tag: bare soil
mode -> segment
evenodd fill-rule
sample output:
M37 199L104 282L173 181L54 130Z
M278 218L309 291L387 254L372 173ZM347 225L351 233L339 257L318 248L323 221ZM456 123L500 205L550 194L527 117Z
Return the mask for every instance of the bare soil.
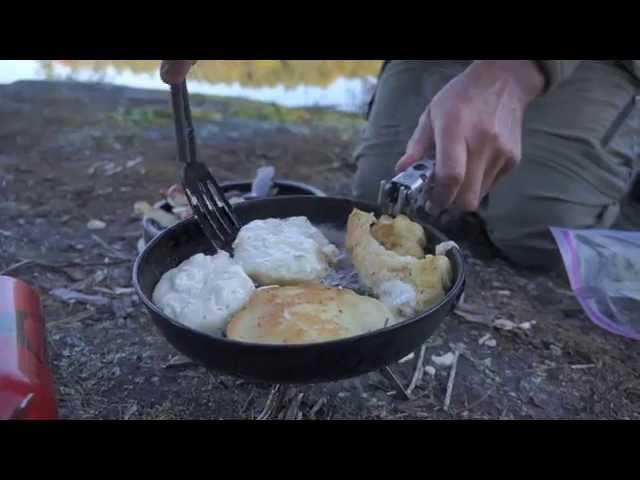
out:
M348 381L279 390L220 375L184 361L158 333L131 288L131 267L142 232L140 220L133 215L134 201L157 201L161 191L177 181L174 140L167 93L76 83L24 82L0 87L0 270L28 281L41 292L48 332L50 352L62 419L248 419L260 416L271 392L269 418L370 419L640 419L640 344L611 334L593 325L579 309L562 274L546 274L514 268L495 254L478 231L468 227L452 233L468 254L468 285L462 314L451 316L426 345L423 364L435 367L435 375L425 372L407 400L391 380L376 372ZM195 96L194 111L201 155L221 181L251 178L259 165L274 164L280 177L311 183L331 194L348 195L354 166L350 155L363 122L357 117L322 111L294 111L242 101ZM106 298L106 304L69 303L49 293L55 288L67 288ZM390 367L405 389L410 385L419 355ZM431 356L460 351L452 381L452 367L434 365ZM107 223L103 230L89 230L86 224L93 218Z

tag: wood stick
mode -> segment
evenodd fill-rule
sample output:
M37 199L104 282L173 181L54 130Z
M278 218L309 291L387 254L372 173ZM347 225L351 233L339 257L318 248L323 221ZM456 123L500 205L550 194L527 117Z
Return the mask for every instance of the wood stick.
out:
M416 364L416 368L411 382L406 392L410 395L419 382L422 380L424 372L424 359L426 350L426 346L427 345L423 344L420 349L418 360Z
M444 411L448 412L450 404L453 387L456 373L458 360L460 353L457 349L454 353L454 358L453 363L451 367L444 403Z

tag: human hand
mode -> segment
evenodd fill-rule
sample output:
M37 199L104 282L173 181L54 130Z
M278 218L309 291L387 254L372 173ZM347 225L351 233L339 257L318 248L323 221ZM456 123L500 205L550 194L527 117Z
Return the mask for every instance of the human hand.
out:
M161 64L160 73L161 79L166 83L171 85L180 83L185 79L190 69L198 60L163 60Z
M477 210L482 199L498 181L520 162L521 152L523 118L526 107L544 89L544 76L533 61L489 61L481 60L475 62L466 70L446 85L432 100L420 118L419 123L407 146L406 152L397 165L397 171L404 170L412 164L435 154L435 183L429 212L434 214L452 206L467 212Z

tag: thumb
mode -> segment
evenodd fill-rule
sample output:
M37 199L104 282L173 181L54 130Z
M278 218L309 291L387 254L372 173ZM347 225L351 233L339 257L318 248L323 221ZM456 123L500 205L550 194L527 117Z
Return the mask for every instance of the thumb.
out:
M407 145L406 151L396 165L396 171L402 171L409 167L413 164L421 160L428 154L435 152L435 143L433 129L431 121L430 107L427 108L420 118L417 126Z

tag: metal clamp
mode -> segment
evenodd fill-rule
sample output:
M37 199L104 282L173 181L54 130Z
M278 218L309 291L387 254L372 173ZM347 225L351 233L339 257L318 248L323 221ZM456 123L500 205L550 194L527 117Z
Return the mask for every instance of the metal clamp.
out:
M378 203L384 214L395 216L400 214L404 214L411 218L415 218L418 209L424 209L426 204L429 199L432 188L432 177L434 170L435 162L431 160L421 161L416 163L389 181L381 181L378 197Z

